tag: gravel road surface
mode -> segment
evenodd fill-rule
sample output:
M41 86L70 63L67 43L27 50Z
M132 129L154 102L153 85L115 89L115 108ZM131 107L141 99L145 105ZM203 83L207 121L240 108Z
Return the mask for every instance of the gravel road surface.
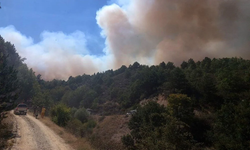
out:
M28 114L26 115L13 115L14 117L14 130L16 130L16 141L14 145L11 149L14 150L72 150L72 148L67 144L65 142L62 138L57 135L49 128L39 121L39 120Z

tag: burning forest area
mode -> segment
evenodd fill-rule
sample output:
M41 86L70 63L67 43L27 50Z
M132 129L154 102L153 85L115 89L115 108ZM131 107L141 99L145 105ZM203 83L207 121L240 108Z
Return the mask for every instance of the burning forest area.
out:
M250 115L250 12L250 1L244 0L137 0L77 1L19 1L15 2L0 0L0 121L0 149L72 149L149 150L170 150L205 149L211 150L218 149L250 149Z

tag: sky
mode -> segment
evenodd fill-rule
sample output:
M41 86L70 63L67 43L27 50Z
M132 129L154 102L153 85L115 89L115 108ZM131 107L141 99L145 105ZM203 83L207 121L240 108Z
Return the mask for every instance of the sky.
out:
M141 64L152 65L157 65L162 62L172 62L177 66L191 58L196 61L201 60L205 57L215 58L230 57L241 57L245 59L250 59L250 1L246 0L180 0L88 0L81 1L73 0L0 0L1 4L0 15L0 35L7 41L9 41L15 45L17 51L22 58L26 58L25 63L45 80L61 79L66 80L71 76L101 72L110 69L117 69L123 65L133 64L136 61Z

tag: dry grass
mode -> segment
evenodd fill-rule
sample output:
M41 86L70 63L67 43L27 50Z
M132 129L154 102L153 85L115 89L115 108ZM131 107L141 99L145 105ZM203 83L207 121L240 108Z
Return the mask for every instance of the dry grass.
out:
M52 122L50 118L46 117L43 118L43 119L39 117L38 119L60 136L67 143L72 147L77 150L90 150L99 149L120 150L124 150L124 148L121 141L121 137L124 135L128 134L130 131L127 124L130 118L129 117L125 117L125 115L115 115L111 116L104 116L106 117L98 116L93 116L93 117L97 123L97 125L93 132L93 134L89 136L89 140L86 139L88 138L78 138L76 137L65 129L61 127L60 127L53 122Z
M54 122L53 123L49 117L40 118L39 116L39 120L42 122L56 133L67 143L73 148L77 150L94 150L90 144L87 140L88 139L82 138L77 138L73 135L67 131L63 128L57 125Z
M13 138L12 133L13 128L14 130L13 126L14 118L13 114L9 113L11 112L6 112L5 118L4 118L0 124L0 149L2 148L7 149L12 147L15 141Z
M127 124L129 120L129 117L125 117L125 115L114 115L112 116L107 116L102 120L99 122L98 122L98 118L101 116L97 116L95 117L98 123L97 126L94 130L91 140L93 145L98 148L100 149L119 150L123 150L124 148L121 141L121 137L124 135L128 134L130 131Z

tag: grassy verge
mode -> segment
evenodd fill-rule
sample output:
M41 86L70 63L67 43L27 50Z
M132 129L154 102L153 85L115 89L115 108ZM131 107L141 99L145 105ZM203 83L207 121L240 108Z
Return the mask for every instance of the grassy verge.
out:
M77 150L95 150L91 146L87 139L83 138L78 138L73 135L67 131L63 128L57 125L53 122L52 123L51 119L48 117L41 118L39 115L39 120L51 129L63 139L68 144L73 148ZM30 115L32 115L31 113Z

